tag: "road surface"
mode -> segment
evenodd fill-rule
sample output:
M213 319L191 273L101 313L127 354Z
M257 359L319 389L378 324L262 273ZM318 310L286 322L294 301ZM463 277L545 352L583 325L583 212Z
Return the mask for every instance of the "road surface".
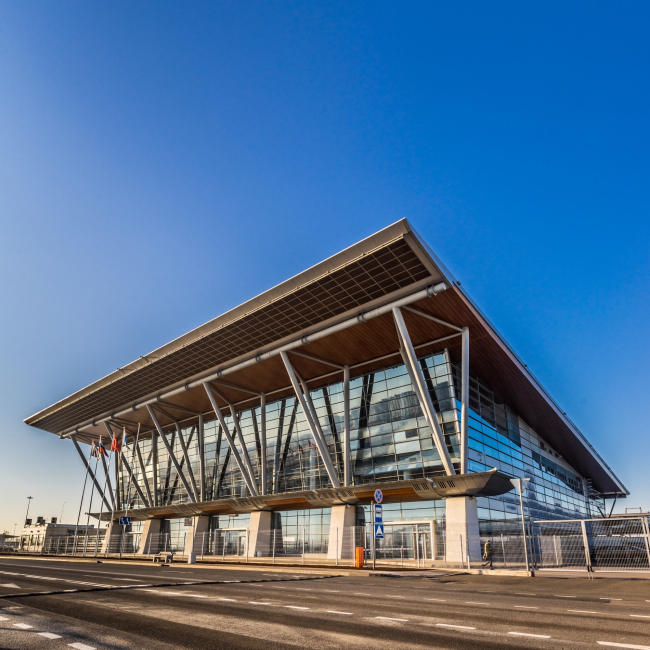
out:
M650 581L640 580L533 578L418 573L401 577L320 574L277 572L270 567L241 568L199 567L177 565L167 568L145 564L47 560L39 558L1 557L0 562L0 647L9 649L76 650L136 648L168 650L172 648L353 648L391 649L436 648L474 650L495 648L624 648L650 650Z

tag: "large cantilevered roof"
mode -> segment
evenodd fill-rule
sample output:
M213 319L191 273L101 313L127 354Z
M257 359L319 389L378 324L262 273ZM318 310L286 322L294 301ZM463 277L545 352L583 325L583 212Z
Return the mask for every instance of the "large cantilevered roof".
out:
M560 408L554 402L406 220L401 220L198 328L26 419L28 424L64 437L74 433L78 440L87 442L106 432L102 422L107 419L122 424L141 423L145 430L154 428L144 403L154 401L164 407L159 413L163 426L177 419L190 420L213 410L199 380L220 375L222 371L233 370L219 385L219 391L239 408L252 408L262 392L273 399L293 394L281 357L266 353L293 341L306 343L292 353L292 363L312 388L333 381L344 365L352 368L352 376L399 361L399 342L390 312L366 321L362 314L443 282L448 289L410 304L414 311L404 311L413 344L426 352L447 347L460 357L460 338L431 342L455 333L449 327L421 315L425 314L470 330L470 368L507 403L601 493L625 495L628 491ZM309 336L356 317L357 324L310 342Z

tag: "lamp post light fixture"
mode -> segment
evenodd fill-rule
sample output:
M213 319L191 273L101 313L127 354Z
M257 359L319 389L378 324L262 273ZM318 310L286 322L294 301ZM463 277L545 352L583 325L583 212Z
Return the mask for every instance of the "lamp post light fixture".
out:
M526 569L531 571L531 575L534 575L532 564L529 560L528 543L526 530L524 510L523 499L523 494L530 479L528 478L514 478L510 480L519 495L520 507L524 549Z
M30 507L30 504L33 497L32 496L28 496L27 499L28 499L28 503L26 515L25 520L25 526L27 525L27 521Z

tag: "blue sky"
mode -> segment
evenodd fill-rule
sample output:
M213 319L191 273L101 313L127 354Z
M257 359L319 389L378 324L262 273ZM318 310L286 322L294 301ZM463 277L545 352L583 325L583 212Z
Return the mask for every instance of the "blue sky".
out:
M0 407L0 531L22 521L28 494L34 515L59 516L65 501L64 520L74 520L84 474L71 444L22 424L27 416L394 221L407 217L633 493L625 505L650 507L648 403L650 234L648 210L650 4L642 2L452 3L324 2L33 2L0 3Z

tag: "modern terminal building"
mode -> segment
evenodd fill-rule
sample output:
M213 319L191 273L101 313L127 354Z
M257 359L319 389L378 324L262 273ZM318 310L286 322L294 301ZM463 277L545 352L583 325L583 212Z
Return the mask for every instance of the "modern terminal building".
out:
M89 444L126 431L132 445L109 470L101 518L115 521L128 510L134 531L141 531L141 548L153 535L165 532L172 537L228 531L228 545L243 553L244 531L251 555L267 555L270 534L279 535L284 552L301 540L312 553L344 554L346 532L370 524L370 506L377 488L382 488L384 531L423 531L430 536L419 552L435 559L441 540L446 538L446 560L462 560L462 537L476 539L470 554L475 555L479 534L490 535L520 524L519 500L509 478L529 477L523 513L533 519L585 518L602 512L604 500L628 495L625 487L558 405L550 397L410 224L403 219L28 418L26 423L72 441L87 468ZM91 478L101 491L105 479L96 475L90 463Z

